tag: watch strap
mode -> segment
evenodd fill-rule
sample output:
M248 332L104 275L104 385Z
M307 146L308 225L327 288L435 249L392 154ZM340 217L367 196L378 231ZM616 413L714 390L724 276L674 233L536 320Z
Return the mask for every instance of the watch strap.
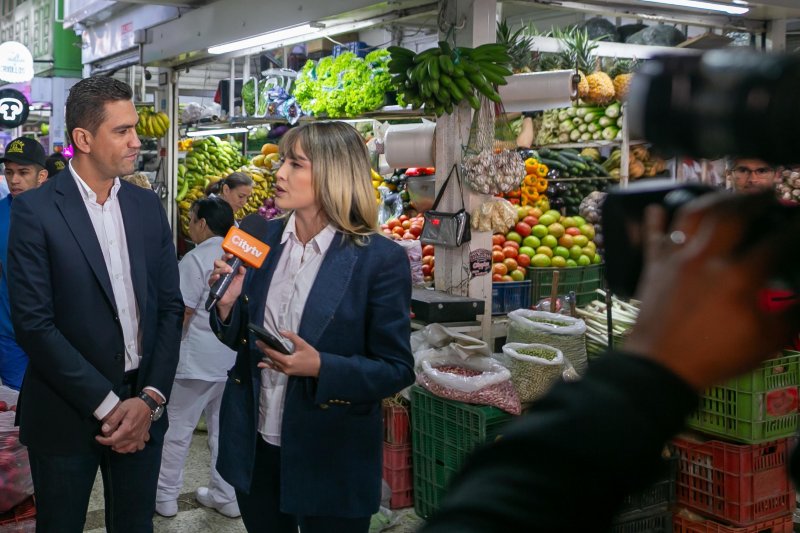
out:
M148 406L150 408L151 412L155 412L160 406L152 397L142 390L138 395L138 398L142 399Z

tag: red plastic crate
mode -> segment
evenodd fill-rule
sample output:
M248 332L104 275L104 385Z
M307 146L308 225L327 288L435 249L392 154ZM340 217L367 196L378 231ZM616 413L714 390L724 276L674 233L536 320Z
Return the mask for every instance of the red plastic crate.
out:
M762 444L740 445L719 441L700 442L678 438L673 441L676 452L680 456L677 480L677 499L679 504L705 516L738 526L749 526L755 523L782 516L793 511L795 507L795 496L788 472L788 463L791 445L791 439L783 439Z
M12 525L27 520L36 516L36 510L33 496L32 496L5 513L0 514L0 527L8 525Z
M761 522L745 527L739 527L727 526L711 520L694 521L679 514L675 514L673 518L673 533L793 533L793 522L791 514L781 517Z
M384 443L383 454L383 478L389 486L391 491L390 509L396 509L413 506L413 479L411 445L405 445L397 446Z
M384 424L384 442L394 445L405 445L410 444L410 422L409 407L395 404L388 405L384 404L383 408Z

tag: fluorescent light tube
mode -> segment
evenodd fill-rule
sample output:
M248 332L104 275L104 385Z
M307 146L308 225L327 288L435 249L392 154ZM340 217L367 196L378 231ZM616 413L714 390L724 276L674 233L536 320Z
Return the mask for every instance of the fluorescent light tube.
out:
M309 24L302 24L297 26L274 31L224 44L213 46L208 48L208 52L215 55L224 54L250 48L261 46L276 45L289 38L296 38L302 35L310 35L318 31L318 28L314 28Z
M734 15L741 15L746 13L749 11L749 7L736 6L716 3L698 0L642 0L646 2L664 4L699 9L718 11Z
M248 129L244 127L234 127L232 128L228 128L208 129L192 131L187 132L186 135L188 137L199 137L215 135L234 134L239 133L243 133L248 131Z

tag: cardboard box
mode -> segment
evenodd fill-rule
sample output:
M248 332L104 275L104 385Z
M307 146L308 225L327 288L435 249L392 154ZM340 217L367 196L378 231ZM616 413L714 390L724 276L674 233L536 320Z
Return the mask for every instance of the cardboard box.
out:
M326 38L320 38L318 39L311 40L306 43L306 48L307 54L322 52L327 55L332 51L335 44L330 40ZM360 40L356 31L332 36L331 38L341 43L346 43Z

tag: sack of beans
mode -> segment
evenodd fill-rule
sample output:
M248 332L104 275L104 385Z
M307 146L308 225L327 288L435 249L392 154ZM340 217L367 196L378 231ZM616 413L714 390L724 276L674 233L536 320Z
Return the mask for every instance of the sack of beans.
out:
M521 412L520 401L511 379L510 371L492 358L483 356L476 356L465 359L444 355L434 355L421 361L420 368L417 374L417 383L434 394L443 398L467 403L493 406L518 416Z
M525 309L520 309L508 313L508 330L506 339L508 343L541 344L551 346L561 351L579 375L583 375L587 368L586 337L586 326L583 320L564 315Z
M18 393L9 387L0 386L0 513L8 511L26 499L34 493L27 448L19 442L19 428L14 425L15 415Z
M524 403L534 401L546 393L554 384L560 380L568 363L559 349L541 344L510 343L503 346L503 353L505 357L506 365L510 372L512 381L517 391L520 401Z

